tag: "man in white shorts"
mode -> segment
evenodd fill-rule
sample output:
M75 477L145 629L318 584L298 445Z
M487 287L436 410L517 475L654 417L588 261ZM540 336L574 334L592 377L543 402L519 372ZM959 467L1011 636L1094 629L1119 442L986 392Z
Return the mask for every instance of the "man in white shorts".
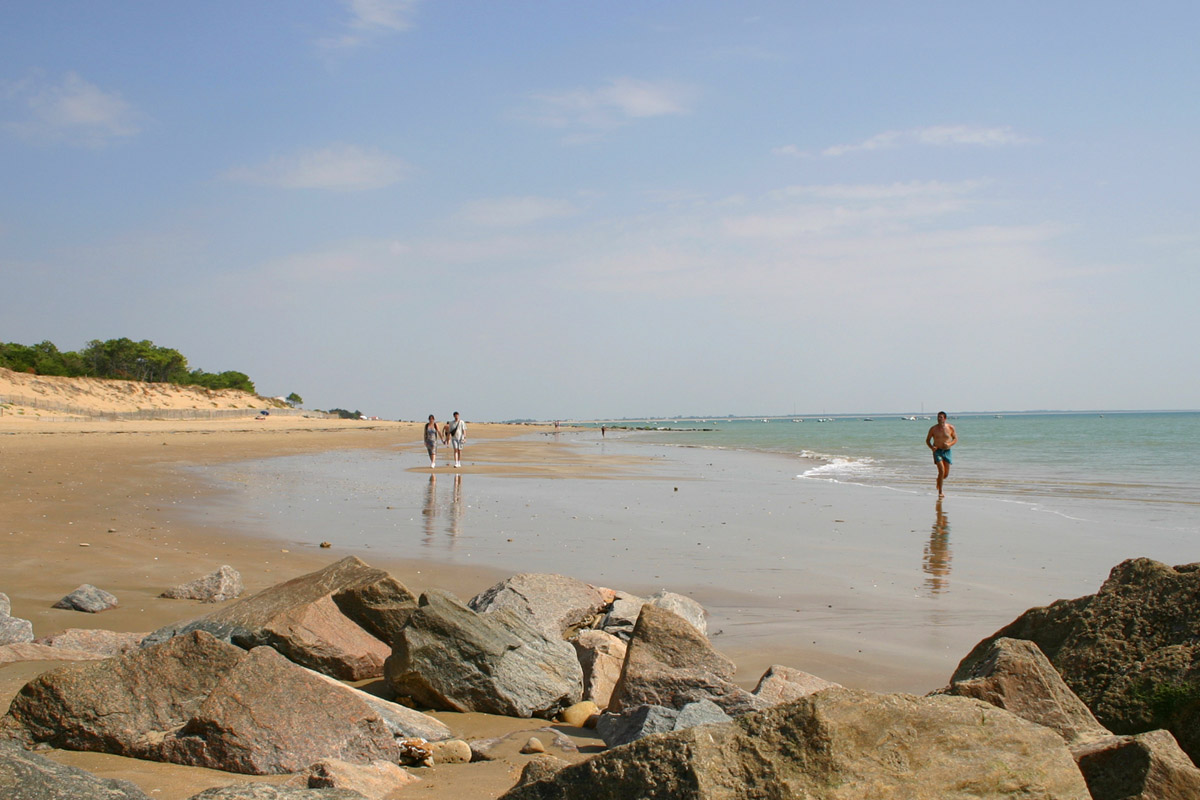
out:
M459 412L453 412L453 419L447 426L447 430L454 454L454 466L457 468L461 466L461 453L465 438L465 422L461 420Z

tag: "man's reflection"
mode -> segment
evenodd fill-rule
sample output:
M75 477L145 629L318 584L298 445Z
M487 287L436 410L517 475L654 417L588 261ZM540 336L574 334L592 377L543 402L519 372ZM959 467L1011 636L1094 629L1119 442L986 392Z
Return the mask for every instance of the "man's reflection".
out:
M949 545L950 528L947 517L943 510L943 501L939 498L936 504L936 513L929 540L924 549L923 562L923 571L927 574L926 585L932 595L936 596L947 591L950 571L951 553Z
M424 527L425 533L424 544L431 545L434 541L436 534L437 503L436 498L436 474L430 474L426 495L425 505L422 511L424 518Z
M451 509L450 510L450 520L448 531L451 536L450 546L452 549L459 535L461 522L464 510L464 506L462 496L462 474L457 472L454 476L454 480Z

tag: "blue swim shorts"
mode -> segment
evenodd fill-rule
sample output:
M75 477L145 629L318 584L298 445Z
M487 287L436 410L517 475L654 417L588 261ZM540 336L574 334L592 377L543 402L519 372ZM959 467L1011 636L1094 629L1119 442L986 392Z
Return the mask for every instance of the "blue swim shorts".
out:
M948 464L952 464L951 449L947 448L948 449L935 449L933 453L934 464L944 461Z

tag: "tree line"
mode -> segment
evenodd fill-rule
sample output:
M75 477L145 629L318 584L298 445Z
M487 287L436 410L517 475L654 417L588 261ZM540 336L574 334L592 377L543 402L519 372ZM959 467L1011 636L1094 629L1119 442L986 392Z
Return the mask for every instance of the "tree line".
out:
M92 340L80 351L60 351L52 342L46 341L33 345L0 342L0 366L15 371L48 376L104 378L194 386L216 390L233 389L256 393L254 384L246 374L236 371L212 373L199 369L189 370L187 359L175 349L158 346L148 340L136 342L126 338L103 340Z

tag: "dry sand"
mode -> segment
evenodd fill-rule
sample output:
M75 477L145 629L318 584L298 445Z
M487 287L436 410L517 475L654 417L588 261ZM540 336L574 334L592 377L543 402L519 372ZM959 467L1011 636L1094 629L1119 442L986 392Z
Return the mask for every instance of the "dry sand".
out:
M36 637L71 628L101 628L119 631L145 631L211 611L215 606L158 598L160 592L229 564L241 571L247 594L323 566L346 554L335 549L295 549L235 532L191 526L175 518L173 501L207 491L180 467L329 450L411 447L417 462L424 459L418 423L318 420L275 416L262 420L108 422L47 420L9 413L0 419L0 549L0 589L11 597L13 615L32 620ZM510 788L528 757L517 752L530 736L540 736L550 753L574 761L599 748L593 732L555 726L578 742L582 753L563 752L553 747L547 721L510 719L471 714L438 714L464 739L511 735L499 748L497 761L417 770L424 781L406 790L430 798L492 798ZM551 441L518 441L515 437L538 429L527 426L471 424L472 469L500 474L578 474L620 469L620 464L600 464L571 447ZM103 755L51 750L50 757L106 776L127 778L163 800L183 799L205 788L247 780L242 776ZM485 567L431 567L428 563L373 558L371 564L387 569L415 592L437 586L467 598L508 575ZM120 598L120 607L97 615L50 608L54 602L84 582L100 586ZM20 662L0 666L0 697L9 698L32 677L57 665L53 662Z

